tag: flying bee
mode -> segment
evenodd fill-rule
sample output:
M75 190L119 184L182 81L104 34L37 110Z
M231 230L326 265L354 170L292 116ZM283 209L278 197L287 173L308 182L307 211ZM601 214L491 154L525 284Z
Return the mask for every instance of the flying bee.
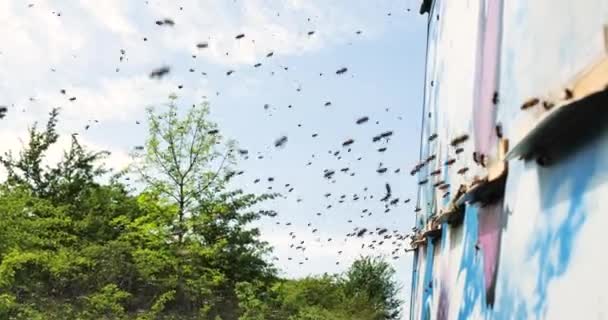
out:
M151 78L157 78L159 79L163 77L169 73L170 72L170 68L168 66L165 66L161 67L152 71L149 76Z
M368 121L370 119L366 116L361 118L360 118L356 120L356 124L362 124Z
M454 138L451 142L451 146L454 147L455 147L467 141L469 137L469 135L468 134L464 134L459 136L458 136Z
M468 167L464 167L460 169L456 172L461 175L465 174L469 169L468 168Z
M349 70L345 67L338 69L336 72L337 75L340 75L345 73Z
M436 182L438 183L433 184L433 187L437 188L438 187L444 184L446 182L442 180L443 181Z
M345 141L342 144L343 147L345 147L353 144L354 142L354 140L353 139L349 139Z
M281 137L275 141L274 145L276 146L274 147L280 147L284 145L288 140L287 136L283 136Z

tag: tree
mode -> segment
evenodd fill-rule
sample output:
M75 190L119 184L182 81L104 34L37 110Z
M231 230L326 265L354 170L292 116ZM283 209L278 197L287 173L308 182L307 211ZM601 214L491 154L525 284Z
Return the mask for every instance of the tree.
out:
M133 189L123 184L125 172L111 175L100 163L108 153L88 151L73 135L71 144L58 163L43 165L47 152L58 140L56 129L59 113L53 110L45 128L39 129L35 124L29 131L30 139L17 154L7 153L0 160L7 172L7 179L0 186L0 319L58 319L217 320L304 320L315 319L350 320L391 319L397 309L396 286L391 279L393 272L385 262L366 258L356 262L346 274L320 276L294 280L280 279L274 267L265 260L270 248L251 224L264 215L277 215L272 211L254 209L275 195L254 195L230 187L231 167L236 163L229 153L232 144L222 144L221 136L205 131L214 129L216 125L206 122L207 105L190 108L182 117L177 117L178 107L169 107L170 114L157 114L150 108L151 135L135 170L142 175L143 188Z
M221 315L223 319L236 319L238 315L238 300L235 292L237 284L242 281L272 281L276 270L263 259L269 251L267 244L259 240L259 230L248 226L265 214L273 214L266 211L253 211L252 207L275 196L246 194L239 190L227 190L228 181L236 174L230 167L235 164L234 154L235 144L230 141L224 143L215 124L207 120L209 109L206 103L191 106L181 117L173 95L164 112L157 113L154 108L148 108L149 136L144 149L133 153L135 161L134 169L151 192L156 192L176 207L174 219L170 222L173 239L169 239L177 255L175 297L175 306L180 305L182 310L192 311L204 306L210 316Z
M3 296L1 313L8 318L23 319L73 318L86 315L88 302L99 302L102 296L118 298L110 304L115 312L121 309L115 304L123 301L120 291L110 294L111 284L116 283L127 289L133 281L133 274L129 268L128 249L115 241L121 231L110 222L123 214L136 215L138 211L136 204L121 185L114 183L102 185L95 180L107 172L96 164L108 153L102 152L89 152L79 144L77 137L73 136L71 146L60 161L52 166L42 166L47 151L59 139L55 129L58 117L58 110L53 110L45 129L40 131L35 124L29 129L30 140L16 156L9 152L0 161L8 173L7 181L0 185L0 228L3 232L0 241L0 291Z
M146 151L141 153L137 150L131 154L137 162L134 167L142 181L151 188L157 190L174 201L178 208L174 231L178 243L182 242L184 237L188 231L188 227L185 221L201 203L205 196L223 189L228 165L233 162L231 147L222 144L221 136L215 124L207 120L209 108L207 103L192 106L186 113L184 117L180 119L176 96L170 96L170 100L166 107L166 111L158 113L151 106L147 111L148 115L149 133L145 146Z
M400 306L402 302L397 298L400 288L394 279L395 273L394 269L384 260L379 258L366 257L362 257L353 263L345 275L344 285L346 294L353 297L359 297L370 301L380 316L378 319L398 319L400 316Z

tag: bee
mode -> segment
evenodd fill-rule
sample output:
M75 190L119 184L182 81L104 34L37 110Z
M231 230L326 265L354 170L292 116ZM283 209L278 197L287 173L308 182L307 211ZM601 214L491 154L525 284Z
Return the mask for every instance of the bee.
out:
M574 94L572 90L568 88L565 88L563 94L563 99L565 100L569 100L573 98L574 96Z
M361 118L360 118L356 120L356 124L360 125L361 124L362 124L368 121L370 119L366 116Z
M544 100L542 104L544 109L548 111L549 110L550 110L556 105L553 102L545 101Z
M328 171L324 173L324 177L328 179L332 179L331 178L335 173L335 171L331 170Z
M436 139L438 136L437 134L433 134L429 136L428 141L430 142Z
M448 166L449 166L455 163L456 159L452 158L452 159L447 160L444 164Z
M502 126L501 124L497 124L495 127L496 135L499 138L503 138L503 133Z
M260 67L262 64L261 63L257 63L253 66L256 68Z
M309 31L308 34L309 36L314 35L315 31Z
M245 37L245 34L239 34L234 38L237 39L241 39Z
M459 154L463 152L464 150L464 148L457 148L455 151L456 154Z
M226 72L226 75L229 76L233 73L234 73L234 70L230 70Z
M385 147L381 147L383 148L379 148L378 151L379 152L384 152L388 149Z
M351 145L355 142L354 141L353 139L349 139L345 141L344 141L342 145L344 147Z
M439 169L436 170L431 172L430 175L433 176L439 175L441 172L441 170Z
M436 155L432 155L428 157L426 161L427 163L432 161L436 159Z
M454 138L451 142L451 146L454 147L455 147L465 142L469 139L469 135L468 134L464 134L459 136L458 136Z
M349 70L345 67L338 69L336 72L337 75L340 75L345 73Z
M499 103L499 94L496 90L493 94L492 101L493 104L496 105Z
M167 66L163 66L163 67L156 69L151 72L149 76L151 78L157 78L159 79L163 77L169 73L170 72L170 68Z
M274 52L270 52L265 56L268 58L273 56L274 54Z
M381 133L379 136L382 138L387 138L393 135L393 131L388 131Z
M387 170L387 168L379 168L375 171L377 171L377 173L382 174L386 172Z
M437 188L438 187L439 187L445 183L445 181L441 180L443 181L436 182L438 183L433 184L433 187Z
M522 111L530 108L538 104L541 101L537 98L532 98L522 103L524 104L520 107Z
M207 133L211 135L214 135L220 132L219 131L218 129L212 129L213 130L209 130Z
M367 229L366 228L362 228L362 229L358 231L356 235L358 236L356 237L363 237L367 231Z
M284 145L288 140L287 136L283 136L281 137L275 141L274 145L276 146L274 147L280 147Z
M458 174L463 175L469 170L468 167L464 167L460 169L457 172Z
M199 42L201 43L197 43L196 47L199 49L203 49L208 48L208 43L206 42Z
M424 179L418 182L419 185L423 185L427 183L428 183L428 179Z
M327 102L325 102L324 106L326 107L331 106L331 102L329 101Z

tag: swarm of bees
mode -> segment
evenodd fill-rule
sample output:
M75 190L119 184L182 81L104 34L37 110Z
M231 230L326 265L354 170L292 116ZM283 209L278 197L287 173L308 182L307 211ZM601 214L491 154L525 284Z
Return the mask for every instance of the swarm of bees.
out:
M393 192L390 183L390 178L400 175L401 169L392 165L380 164L377 168L371 167L361 169L354 164L355 158L358 164L364 164L365 144L370 137L374 144L367 155L371 158L380 157L384 158L398 148L386 146L397 134L390 128L383 128L379 125L382 118L370 115L375 120L370 123L370 116L360 116L359 118L350 118L345 122L360 131L347 136L354 137L341 141L336 139L331 142L334 147L329 153L322 156L330 158L335 163L327 165L336 169L326 169L320 174L321 169L317 168L318 164L322 160L318 153L312 155L312 159L306 159L298 163L307 170L319 170L309 176L319 179L323 184L330 186L348 179L350 185L355 185L355 175L364 170L373 175L376 179L380 178L384 184L375 188L364 186L363 191L353 192L320 192L319 197L325 202L321 205L325 208L322 212L314 211L309 212L310 217L317 219L322 219L331 215L332 211L344 210L340 207L357 202L362 205L375 204L382 207L370 210L366 208L360 213L357 209L357 214L349 217L343 221L357 225L357 215L361 214L364 219L382 212L389 213L392 209L397 212L397 207L410 203L410 199L401 194L396 186ZM187 63L183 66L173 65L162 65L149 71L148 78L158 80L182 76L186 71L189 78L201 75L210 80L214 79L214 74L222 77L222 81L234 81L247 72L262 72L266 70L271 75L288 75L297 67L275 63L277 58L281 58L282 51L275 47L267 47L258 52L257 60L249 60L249 69L242 69L235 66L217 71L211 70L201 70L202 66ZM226 169L220 173L227 180L232 180L246 179L246 183L257 188L265 188L276 191L276 197L299 203L308 201L307 197L298 194L299 188L283 181L281 176L262 178L248 176L251 171ZM396 253L401 251L402 240L407 237L395 230L391 233L388 228L384 226L376 227L367 225L367 227L357 227L347 235L345 239L349 237L362 238L362 247L374 250L383 246L391 245L393 258L399 258ZM275 150L284 147L288 144L288 135L281 135L271 145L272 137L264 145L265 150L255 150L255 148L234 148L229 152L237 156L239 160L257 161L262 160L267 161L272 158L272 152L281 152L288 154L291 150ZM234 57L235 55L223 48L221 42L216 42L218 38L209 34L209 38L199 38L188 45L191 51L187 55L188 60L200 58L212 53L224 56ZM328 78L337 81L342 81L356 76L352 71L357 69L350 66L338 65L328 70L317 70L313 72L315 76L330 75L335 71L336 76ZM154 17L147 22L156 32L171 33L181 29L172 27L176 26L176 21L182 25L177 15L175 19ZM261 46L261 40L256 43L255 34L247 30L242 30L248 33L230 33L227 40L242 47L246 44ZM324 234L323 225L318 225L319 221L312 221L307 224L307 232L317 235L320 239L324 239L324 245L331 245L342 241L336 236L328 237ZM264 104L264 116L270 116L283 112L297 112L297 104L290 105L286 108L270 100L270 104ZM257 213L265 217L275 219L275 224L284 228L299 225L297 221L283 221L283 216L273 210L261 210ZM290 229L291 248L301 254L308 248L310 241L301 240L300 235ZM327 112L332 112L341 107L339 100L330 100L332 96L325 99L316 101L314 106ZM306 132L306 139L314 138L315 146L331 136L319 128L318 132ZM205 137L216 143L220 136L220 130L214 127L206 127L201 131ZM322 30L314 30L310 29L300 30L298 34L313 41L323 34ZM66 89L60 89L63 98L77 106L84 97L68 95ZM309 90L301 90L307 86L299 81L293 81L294 85L291 89L303 96ZM127 57L127 50L120 48L120 55L117 60L122 63L121 67L125 65L134 57ZM381 133L374 135L367 135L362 139L357 135L373 126L374 121L377 126L376 131ZM290 149L300 149L299 140L302 137L290 132L289 137L294 139L290 144ZM170 86L187 93L189 88L194 88L186 83L175 83ZM207 93L204 97L205 100L220 96L220 90L213 90L215 95ZM355 40L362 38L354 36L363 34L363 30L352 30L350 36ZM5 117L8 111L8 106L0 106L0 119ZM147 46L155 42L153 37L140 37ZM143 152L147 149L142 145L134 145L133 150ZM297 123L298 130L306 130L307 124ZM429 142L439 138L436 133L427 138ZM88 123L83 127L85 131L91 128L98 128ZM308 256L304 258L299 264L308 261ZM439 175L440 171L436 171L430 175ZM129 55L136 50L131 51L130 47L126 47L129 51ZM138 125L146 122L134 121ZM383 109L390 115L389 108ZM455 163L456 159L452 159L450 165ZM341 255L344 251L340 250L337 254ZM296 259L295 255L287 260ZM361 220L361 224L370 222ZM422 165L415 170L422 170ZM276 50L277 57L271 59L275 54ZM326 109L321 106L331 107ZM329 79L326 77L319 80Z

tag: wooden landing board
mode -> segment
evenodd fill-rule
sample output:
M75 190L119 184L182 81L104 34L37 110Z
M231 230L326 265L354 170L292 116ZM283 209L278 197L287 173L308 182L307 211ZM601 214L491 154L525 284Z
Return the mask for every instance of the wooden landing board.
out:
M558 103L550 110L546 111L537 119L528 132L519 139L508 153L505 159L510 160L518 158L524 160L541 155L554 149L559 149L561 144L567 143L559 138L568 135L577 135L580 128L596 122L598 118L604 120L608 107L606 103L606 92L608 88L608 27L605 31L606 45L606 51L603 57L586 70L580 73L569 87L571 95L570 99Z
M460 198L456 201L455 206L462 206L466 203L489 202L503 196L506 182L507 172L506 165L503 170L500 174L496 174L492 180L489 179L483 182L479 183L472 187L468 189L466 193Z
M525 160L535 157L539 157L556 153L560 153L561 149L567 149L576 147L568 144L576 143L580 143L591 138L594 130L597 135L602 128L608 127L608 90L604 90L592 94L568 104L562 106L549 113L540 120L509 152L506 157L507 161L518 158Z
M464 207L462 206L456 207L458 206L452 205L451 204L450 209L446 210L448 211L443 212L439 215L437 219L438 223L442 223L446 222L451 225L456 225L460 224L460 223L464 217Z

